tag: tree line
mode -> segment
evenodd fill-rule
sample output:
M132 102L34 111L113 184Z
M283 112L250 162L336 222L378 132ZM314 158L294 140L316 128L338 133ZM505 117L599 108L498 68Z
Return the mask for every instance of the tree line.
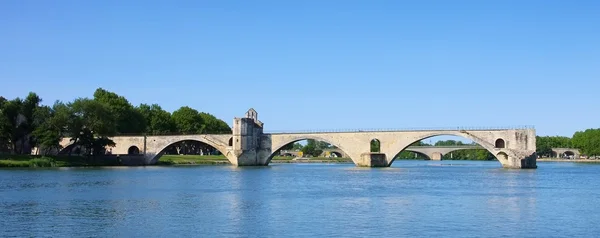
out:
M571 138L563 136L542 136L544 137L536 136L536 152L539 156L546 157L550 157L552 154L552 148L574 148L579 150L582 155L593 156L600 156L600 129L587 129L583 131L579 131L575 132Z
M286 145L281 148L280 150L291 150L300 151L305 155L309 155L313 157L317 157L323 153L323 150L328 149L333 149L338 148L326 142L314 140L315 139L307 139L306 145L303 145L297 142L293 142Z
M114 146L114 142L108 138L119 135L138 134L228 134L232 133L230 126L225 122L206 112L201 112L187 106L183 106L172 113L163 109L157 104L148 105L143 103L138 106L134 106L124 97L99 87L94 93L92 98L78 98L66 103L57 100L52 106L41 105L42 100L36 93L31 92L23 99L18 97L10 100L0 96L0 152L7 152L17 154L30 154L33 147L43 148L47 151L62 149L59 143L64 137L70 137L74 144L84 148L88 155L103 154L105 146Z

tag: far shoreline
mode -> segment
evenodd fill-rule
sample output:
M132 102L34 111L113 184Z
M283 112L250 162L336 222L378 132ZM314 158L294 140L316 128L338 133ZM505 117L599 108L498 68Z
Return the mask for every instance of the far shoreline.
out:
M581 163L600 163L600 160L579 159L555 159L546 158L542 159L538 159L535 161L540 162L564 162Z
M120 167L157 166L170 166L213 165L232 165L223 155L165 155L155 164L148 165L139 163L135 164L131 164L125 163L116 157L110 157L109 159L95 158L89 158L77 156L47 156L25 155L0 155L0 168L49 168L53 167L58 168L83 167ZM325 164L355 164L350 158L329 158L323 157L301 158L278 156L271 160L269 164L316 164L320 163ZM600 160L540 158L536 160L541 163L548 162L563 162L593 164L600 164ZM428 161L426 160L400 159L396 159L396 161ZM444 161L478 161L476 160L441 160Z

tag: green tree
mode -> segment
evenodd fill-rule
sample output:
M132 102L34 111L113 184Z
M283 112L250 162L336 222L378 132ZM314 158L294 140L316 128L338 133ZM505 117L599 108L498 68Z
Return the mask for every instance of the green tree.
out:
M293 143L292 148L292 150L301 150L303 148L302 144L298 143Z
M596 156L600 155L600 129L587 129L584 131L579 131L575 132L573 136L571 141L573 146L581 151L581 153L590 156Z
M380 141L376 139L372 139L374 140L371 140L370 145L370 152L380 152Z
M63 133L66 126L66 121L62 115L57 114L56 110L58 101L53 108L47 106L37 107L33 115L33 124L35 128L32 134L34 139L32 145L37 146L40 151L45 155L53 150L57 151L61 149L60 142L62 138Z
M401 152L397 155L396 155L395 159L404 160L424 160L428 158L424 155L420 153L416 153L411 151L406 151L406 150Z
M293 143L290 143L282 147L280 150L300 150L304 147L299 143L295 142L291 142Z
M316 144L316 148L321 150L328 149L332 148L331 144L328 143L323 141L317 141Z
M88 155L94 155L101 154L106 146L115 146L114 142L107 138L115 135L117 131L116 124L117 124L115 116L111 112L111 108L107 105L98 101L85 98L78 98L68 105L71 109L72 115L68 123L68 127L75 145L79 145L86 149Z
M316 157L322 154L323 150L317 147L317 143L318 144L315 140L311 139L309 139L308 138L307 143L301 150L305 155L310 155L314 157Z
M186 106L184 106L173 112L172 117L174 123L178 132L184 134L202 134L205 128L204 122L198 111Z
M9 148L12 153L19 153L20 146L17 145L19 139L25 137L25 129L23 125L25 121L21 113L23 106L23 101L19 98L14 99L3 103L2 114L2 134L6 141L5 142Z
M174 123L170 113L164 110L157 104L148 105L146 104L141 104L137 109L144 118L147 123L146 124L145 132L153 134L163 134L177 131Z
M292 143L287 144L280 148L282 149L279 150L292 150L294 145L293 141Z
M431 146L430 144L426 143L421 140L422 141L418 141L411 144L410 146Z
M228 134L232 133L232 130L227 123L217 118L211 114L203 112L198 113L202 119L205 126L204 133L211 134Z
M484 149L466 149L464 150L460 150L454 151L450 153L445 154L442 158L444 160L494 160L495 156L488 151Z
M57 100L51 108L47 106L38 107L35 111L33 117L34 118L33 122L35 129L32 134L34 139L32 145L37 146L42 154L46 154L54 150L58 151L63 148L61 147L60 142L65 134L67 129L70 116L70 110L65 104Z
M460 146L465 144L461 141L451 140L446 140L444 141L438 141L433 145L438 146Z
M536 136L536 153L541 156L545 157L549 157L552 153L552 148L570 148L572 147L572 143L571 138L567 137L559 136Z
M34 120L34 114L42 100L36 93L30 92L23 102L21 107L20 113L23 117L18 126L20 130L21 135L19 139L20 143L20 153L28 153L31 152L25 149L26 144L32 145L34 144L33 137L30 136L35 129Z
M145 131L146 127L146 122L143 115L130 104L128 100L124 97L112 92L106 90L98 87L94 93L94 100L102 103L108 106L111 114L116 118L116 130L117 134L134 133L141 133Z
M7 101L4 97L0 96L0 152L8 152L10 147L10 140L12 131L11 128L11 124L4 108L7 103Z

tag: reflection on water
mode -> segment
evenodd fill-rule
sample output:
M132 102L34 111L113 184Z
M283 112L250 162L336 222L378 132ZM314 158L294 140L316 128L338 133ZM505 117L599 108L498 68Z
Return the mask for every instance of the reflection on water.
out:
M327 236L378 237L384 236L537 237L597 236L600 230L595 224L600 215L600 166L565 163L540 163L537 170L509 170L501 168L499 162L449 161L396 161L391 168L359 168L349 164L277 164L264 168L259 167L241 168L230 166L80 168L34 170L20 169L0 170L0 213L3 223L0 229L0 237L35 237L42 236L65 237L82 236L117 237L181 237L192 236L215 237L317 237Z

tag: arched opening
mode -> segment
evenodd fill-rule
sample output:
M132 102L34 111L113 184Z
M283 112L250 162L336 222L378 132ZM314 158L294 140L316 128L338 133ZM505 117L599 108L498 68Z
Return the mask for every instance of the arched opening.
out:
M495 156L499 159L497 160L508 160L508 155L506 153L502 152L499 153Z
M351 162L352 160L343 156L346 153L341 153L337 151L330 151L334 149L341 150L338 147L326 141L315 138L298 138L287 143L279 148L273 148L273 153L269 157L267 162L284 162L292 160L294 161L313 160L329 160L334 159L337 161ZM294 155L292 157L286 157L282 155L282 151L286 151L283 154L289 153ZM333 154L336 156L331 156Z
M233 137L231 137L228 142L228 146L233 146Z
M381 148L380 147L380 141L377 139L372 139L370 142L370 152L375 153L379 153Z
M495 143L495 148L505 148L505 141L502 139L500 138L496 140Z
M435 134L433 135L427 135L404 148L393 157L392 164L396 160L430 160L435 158L429 157L434 154L438 155L435 159L449 160L460 160L483 161L497 161L496 156L490 152L490 148L486 148L467 137L460 136L453 134Z
M336 151L332 151L329 153L329 157L336 158L342 158L343 154L342 156L342 153Z
M128 155L139 155L140 153L140 151L138 147L136 146L132 146L128 148Z
M154 159L158 164L229 164L229 161L222 151L204 142L193 140L181 140L173 143L167 146L161 151L158 154Z
M575 157L575 153L571 151L565 151L563 154L563 158L568 159L574 159Z

